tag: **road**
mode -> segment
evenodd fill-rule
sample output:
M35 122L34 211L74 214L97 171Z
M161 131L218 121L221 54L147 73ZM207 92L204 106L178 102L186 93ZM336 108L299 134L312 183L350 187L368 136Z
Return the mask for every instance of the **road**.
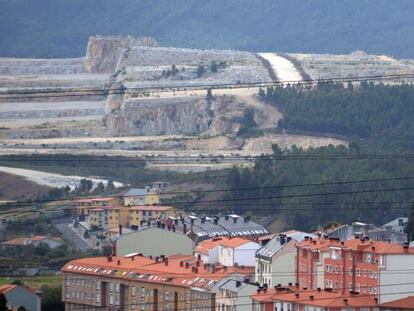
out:
M78 235L70 228L67 226L71 223L68 222L67 223L63 223L55 224L55 226L62 234L64 239L70 242L74 248L81 251L85 251L91 249L91 247Z

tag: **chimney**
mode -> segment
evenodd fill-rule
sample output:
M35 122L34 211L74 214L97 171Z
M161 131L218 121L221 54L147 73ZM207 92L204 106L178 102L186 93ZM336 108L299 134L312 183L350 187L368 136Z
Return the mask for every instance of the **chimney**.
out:
M110 262L112 262L112 255L108 255L107 257L107 261Z
M261 289L260 286L257 290L257 294L260 294L261 293Z
M190 221L192 226L193 224L194 226L194 219L192 219Z
M225 220L228 221L229 220L229 216L227 215L225 215Z
M178 221L179 223L178 219L174 219L174 224L177 225L178 225Z
M153 259L153 256L151 255L148 257L151 259Z
M236 217L234 218L233 219L234 224L238 223L237 222L237 218Z
M201 259L201 255L199 253L197 256L197 260L200 261Z
M159 261L159 257L157 255L155 258L156 263L157 262Z
M286 242L286 236L281 234L280 236L279 234L279 240L281 245L284 245Z
M213 222L216 226L217 225L219 220L219 216L214 216Z
M161 261L164 262L166 258L165 255L160 255Z
M240 281L236 281L236 287L240 287L241 286L241 282Z
M206 219L206 216L202 216L201 219L201 223L204 224Z
M117 265L121 265L121 260L118 259L117 261Z
M184 266L184 262L182 261L180 261L180 267L183 267Z
M131 261L134 261L135 256L131 256L130 259L131 257Z

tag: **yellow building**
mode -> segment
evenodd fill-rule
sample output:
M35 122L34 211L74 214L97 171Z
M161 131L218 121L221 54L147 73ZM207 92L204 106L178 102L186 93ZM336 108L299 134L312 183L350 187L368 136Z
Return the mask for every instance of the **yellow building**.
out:
M155 189L151 189L150 187L146 187L144 188L135 188L131 189L123 195L123 198L124 206L148 205L152 205L159 204L160 200L160 196L159 192Z
M109 206L117 205L118 203L118 199L116 198L109 197L105 197L103 198L94 198L80 199L75 201L77 205L77 212L79 216L85 216L89 215L90 210L93 209Z
M129 208L129 226L132 228L137 228L142 226L142 222L146 222L152 220L168 217L177 217L178 210L174 207L162 206L133 206Z
M121 206L105 206L101 208L95 208L90 210L90 214L88 218L89 225L90 227L95 226L102 229L118 228L120 225L125 227L129 226L129 211L127 207Z

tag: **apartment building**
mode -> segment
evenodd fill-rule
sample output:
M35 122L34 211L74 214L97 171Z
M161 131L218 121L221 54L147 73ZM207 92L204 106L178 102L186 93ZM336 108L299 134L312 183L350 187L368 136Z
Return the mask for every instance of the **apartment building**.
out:
M229 279L224 281L218 288L216 299L216 311L250 311L252 307L251 306L251 300L250 296L255 293L258 287L256 284L252 284L247 281L245 281L238 279L234 279L230 277Z
M414 249L407 244L404 245L379 241L373 241L366 238L349 240L341 242L321 237L316 239L304 241L298 245L298 271L297 276L299 285L310 289L323 288L329 288L344 293L351 292L363 295L372 295L378 298L379 304L394 300L403 298L407 296L404 292L410 292L414 283L414 275L410 273L404 273L411 270L414 262ZM402 270L403 273L395 273Z
M203 264L192 256L185 256L177 255L173 256L147 257L135 253L126 256L112 257L84 258L71 261L63 267L63 286L62 297L66 310L76 310L95 311L107 309L131 311L142 310L190 310L209 311L215 309L215 293L211 290L218 281L233 274L240 274L250 277L253 273L253 269L238 267L227 267Z
M256 271L255 278L258 283L262 285L265 284L270 287L279 284L286 285L296 282L296 243L301 242L306 236L309 237L314 236L311 234L293 230L276 235L256 252L255 257L255 265Z
M80 199L75 201L77 209L77 213L81 221L84 220L84 217L89 215L91 209L101 208L104 207L118 205L119 201L117 198L107 197L103 197L101 198L96 198Z
M175 207L153 205L155 206L121 206L104 206L97 208L93 208L89 209L89 215L85 217L85 221L90 228L94 226L100 229L106 229L117 228L121 226L136 230L142 226L144 222L153 221L162 218L173 217L177 216L178 211Z

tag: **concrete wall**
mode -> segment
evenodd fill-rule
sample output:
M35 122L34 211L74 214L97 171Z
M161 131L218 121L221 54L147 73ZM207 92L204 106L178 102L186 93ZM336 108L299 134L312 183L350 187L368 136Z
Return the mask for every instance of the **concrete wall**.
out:
M227 248L220 246L219 255L219 262L224 265L229 266L233 266L236 262L238 265L251 266L255 266L255 255L256 251L260 248L260 245L254 242L250 242L235 248Z
M379 291L379 300L380 304L390 301L412 296L414 289L414 274L410 272L414 266L414 254L397 254L393 255L386 255L385 261L386 269L380 269L379 276L379 282L380 286Z
M116 240L116 250L118 256L123 256L132 253L142 253L146 256L152 255L153 256L179 254L188 255L192 255L193 253L194 244L192 240L183 234L156 228L150 228L126 234L125 234Z

